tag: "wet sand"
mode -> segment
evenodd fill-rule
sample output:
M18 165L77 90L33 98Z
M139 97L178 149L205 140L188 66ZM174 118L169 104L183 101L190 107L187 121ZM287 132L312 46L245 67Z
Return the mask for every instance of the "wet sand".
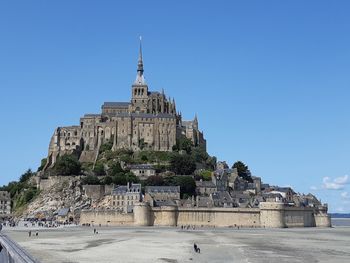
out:
M268 229L217 229L183 230L172 228L125 228L108 227L96 228L99 234L93 235L93 228L83 227L71 227L58 229L40 229L38 237L28 237L28 230L6 230L5 233L27 250L31 254L43 263L86 263L94 262L98 263L121 262L245 262L350 262L350 227L320 228ZM193 252L193 243L197 243L201 250L201 254Z

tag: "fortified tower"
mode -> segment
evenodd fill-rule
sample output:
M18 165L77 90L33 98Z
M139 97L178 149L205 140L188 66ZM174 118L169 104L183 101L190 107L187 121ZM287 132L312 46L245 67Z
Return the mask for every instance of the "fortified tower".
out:
M282 203L268 202L261 202L260 205L260 219L261 227L274 228L284 228L286 227L284 219L284 204Z

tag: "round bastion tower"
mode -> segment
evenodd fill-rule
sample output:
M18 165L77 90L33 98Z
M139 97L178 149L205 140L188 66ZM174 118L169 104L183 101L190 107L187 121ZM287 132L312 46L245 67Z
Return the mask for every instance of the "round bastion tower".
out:
M261 227L276 228L282 228L286 227L284 219L284 204L282 203L270 202L261 202L260 205L260 221Z
M150 203L138 203L134 205L134 224L138 226L151 226L151 208L149 204Z

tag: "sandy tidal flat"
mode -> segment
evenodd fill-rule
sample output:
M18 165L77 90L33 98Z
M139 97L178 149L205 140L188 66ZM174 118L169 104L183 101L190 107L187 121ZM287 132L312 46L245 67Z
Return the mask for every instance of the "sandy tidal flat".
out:
M97 228L98 234L93 234L93 228L77 227L73 228L53 229L40 229L38 237L28 237L28 230L6 230L7 234L43 263L86 263L94 262L98 263L133 262L256 262L350 262L350 227L322 228L270 229L216 229L182 230L174 228L156 228L152 227L146 228ZM195 253L193 247L194 242L200 247L201 253Z

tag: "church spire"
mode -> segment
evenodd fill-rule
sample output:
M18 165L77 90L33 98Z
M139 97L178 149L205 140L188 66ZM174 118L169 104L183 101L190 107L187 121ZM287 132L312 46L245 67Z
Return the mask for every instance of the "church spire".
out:
M138 60L137 72L137 76L135 82L136 85L146 85L143 74L144 70L143 66L142 49L142 38L140 35L139 57Z
M139 51L138 66L137 71L139 76L143 75L143 66L142 51L142 38L140 35L140 42Z

